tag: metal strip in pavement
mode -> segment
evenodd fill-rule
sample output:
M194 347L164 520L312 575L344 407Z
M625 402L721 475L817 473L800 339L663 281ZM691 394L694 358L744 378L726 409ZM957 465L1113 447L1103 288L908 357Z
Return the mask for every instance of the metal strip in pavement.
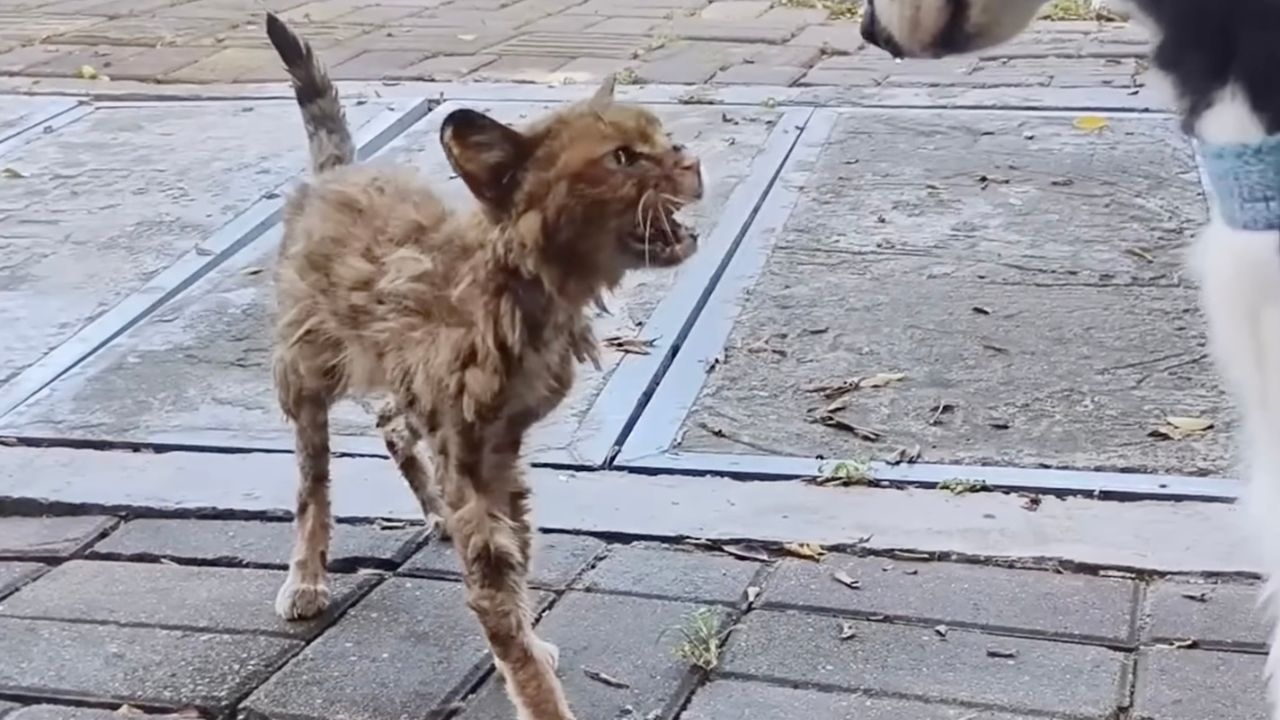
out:
M558 460L603 467L639 416L672 360L676 357L717 284L734 257L779 174L785 165L812 112L808 109L792 109L780 116L763 147L754 157L748 177L735 188L721 212L721 218L691 259L677 281L662 298L639 333L643 337L665 340L664 352L645 355L625 355L579 425L579 431L586 427L590 432L570 445L567 459L562 453Z
M141 288L95 319L0 388L0 418L77 366L104 346L132 328L261 235L279 220L283 206L282 192L290 181L266 196L230 221L197 247L186 253ZM357 140L361 159L380 150L435 107L436 100L419 99L406 111L387 108L359 130Z
M0 156L24 146L48 133L55 131L88 115L96 109L92 103L82 102L70 104L58 111L50 114L39 115L39 119L27 123L24 128L0 138Z

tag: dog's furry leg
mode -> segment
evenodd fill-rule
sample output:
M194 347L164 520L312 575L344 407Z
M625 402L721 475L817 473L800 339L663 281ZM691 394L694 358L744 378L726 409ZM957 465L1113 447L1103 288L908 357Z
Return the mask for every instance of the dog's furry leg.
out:
M535 635L526 591L531 528L528 516L528 490L517 471L517 455L500 452L483 457L478 453L465 452L466 462L444 451L438 459L447 464L446 497L450 507L449 529L465 570L464 575L469 605L481 624L520 720L574 720L555 670L558 660L558 649ZM459 444L473 451L492 445L481 442Z
M329 493L329 439L328 422L329 402L324 396L308 395L294 400L287 411L295 422L296 453L300 477L297 498L295 543L292 552L288 576L277 596L275 605L278 615L289 620L310 618L320 614L328 607L330 596L326 581L326 570L331 528L331 511Z
M389 398L378 409L376 422L389 453L414 494L429 525L439 524L442 531L447 534L447 523L442 522L446 516L446 510L440 496L434 463L424 460L420 452L421 434L395 400Z
M1280 233L1239 231L1227 227L1215 218L1198 240L1194 261L1202 286L1202 304L1209 323L1209 334L1215 358L1242 414L1243 432L1241 436L1248 487L1244 500L1268 579L1263 599L1275 626L1267 666L1272 718L1280 719L1280 524Z
M315 55L309 43L297 35L277 16L268 11L266 23L268 37L289 72L308 135L314 172L319 173L329 168L350 164L355 161L356 150L336 88L332 83L324 66Z

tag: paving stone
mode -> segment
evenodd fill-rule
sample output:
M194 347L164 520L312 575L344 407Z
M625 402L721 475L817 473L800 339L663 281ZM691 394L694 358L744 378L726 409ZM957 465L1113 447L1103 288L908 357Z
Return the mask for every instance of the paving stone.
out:
M436 81L451 81L456 80L497 60L497 55L443 55L430 58L399 71L392 72L389 77L397 79L406 79Z
M120 46L76 46L71 48L71 52L66 52L44 62L26 67L23 71L24 75L52 77L75 77L82 66L89 66L106 76L114 76L113 69L115 62L125 59L144 50L144 48Z
M787 86L798 80L809 71L804 67L750 63L737 65L721 71L712 78L713 82L723 84L740 84L773 85Z
M646 46L649 41L646 36L638 34L633 35L592 33L554 33L544 32L523 34L492 48L491 53L500 55L504 59L508 56L545 56L565 58L584 56L619 58L631 58L635 52Z
M864 49L867 46L856 29L842 23L837 25L817 25L805 28L787 43L793 45L826 48L832 52L840 54L852 54Z
M153 47L161 45L183 44L198 37L219 32L229 31L232 26L231 21L213 21L203 18L149 16L145 17L124 17L105 21L59 34L53 37L57 43L100 45L131 45Z
M552 74L552 82L564 83L589 84L601 82L606 74L621 72L633 65L633 61L614 58L578 58L558 68Z
M22 44L42 43L51 38L104 22L104 18L95 16L77 17L24 13L19 16L0 17L4 20L0 24L0 41L10 41Z
M1156 642L1193 639L1202 645L1233 647L1238 646L1265 648L1269 636L1268 623L1263 611L1259 606L1259 588L1254 586L1230 585L1197 585L1160 581L1152 585L1148 591L1148 626L1145 633L1146 638ZM1204 597L1201 602L1186 596Z
M456 28L446 28L398 25L390 29L379 30L342 46L361 49L394 50L420 50L428 47L431 52L443 55L461 55L479 53L508 40L514 34L511 30L494 28L474 29L470 32Z
M1233 720L1268 720L1264 676L1265 659L1262 655L1158 648L1142 650L1138 660L1133 717L1142 720L1204 720L1208 718L1229 718Z
M0 617L0 684L0 692L109 701L119 703L194 706L222 710L265 679L302 643L284 638L239 634L235 635Z
M951 563L904 563L875 558L838 556L826 558L821 564L796 560L783 561L767 583L760 602L765 605L814 608L936 623L978 625L1013 632L1123 641L1132 640L1135 591L1134 583L1121 579L997 568ZM831 578L839 570L860 581L860 590L852 591Z
M280 13L280 17L288 22L296 24L330 22L357 9L362 5L369 4L364 0L315 0L301 4L297 4L290 9Z
M773 7L759 17L762 22L773 23L783 26L804 26L817 24L827 21L830 15L829 11L821 8L789 7ZM850 26L848 30L852 32L854 28Z
M363 25L336 23L312 23L299 27L299 31L305 33L307 40L316 48L324 49L326 61L336 64L351 55L345 55L340 59L333 59L336 53L331 48L342 43L350 42L371 34L372 28ZM242 22L233 28L221 30L192 39L188 44L192 45L231 48L262 49L265 31L262 25L254 22Z
M566 64L568 60L562 57L505 55L500 55L497 60L484 66L469 76L472 80L491 82L550 82L553 71Z
M1007 43L981 51L978 55L979 59L1009 58L1077 57L1083 48L1084 40L1080 35L1068 33L1057 34L1043 33L1023 33Z
M155 48L135 48L139 52L133 52L124 57L114 59L110 67L104 69L103 73L116 80L150 80L176 71L200 61L212 55L216 50L211 48L193 47L157 47Z
M13 716L7 714L20 707L18 704L0 701L0 718L6 718L4 717L12 718Z
M688 677L689 665L675 658L681 635L675 629L681 627L700 606L668 601L568 592L538 625L539 634L560 648L559 675L577 718L656 718L655 712L671 712L680 702L677 691ZM465 709L458 720L486 720L512 716L500 678L490 678ZM585 669L601 673L630 684L630 688L615 688L586 677Z
M359 7L344 15L334 17L335 22L365 25L379 26L410 18L423 13L429 8L444 4L445 0L425 0L421 6L395 6L379 5Z
M772 7L772 3L768 0L725 0L717 2L713 2L701 10L699 16L708 20L725 21L740 21L754 19L762 15Z
M562 14L542 18L521 26L522 32L576 32L596 24L601 21L602 17L594 15L574 15ZM618 18L603 18L611 21Z
M882 84L888 77L886 73L873 70L849 69L826 67L825 62L819 64L805 74L796 84L804 86L829 85L838 85L850 87L873 87Z
M646 5L636 5L629 3L620 5L612 0L588 0L588 2L568 9L563 13L567 16L592 16L646 17L669 20L684 13L676 9L666 7Z
M371 720L424 718L433 707L456 700L488 665L488 652L479 625L466 606L463 589L460 583L418 579L395 578L384 583L244 702L244 706L269 718Z
M64 558L80 550L110 529L117 522L116 518L101 516L67 516L63 517L0 517L0 558Z
M136 560L172 559L182 562L287 567L294 534L292 523L224 520L139 519L131 521L92 548L90 557ZM371 525L340 524L334 526L329 558L329 569L341 572L363 567L389 568L404 562L421 541L426 531L420 527L380 529Z
M0 73L9 74L18 74L26 68L46 63L57 58L62 55L74 52L75 48L64 46L40 45L32 45L24 47L20 47L0 55Z
M164 76L166 80L177 82L203 83L212 82L262 82L287 80L288 76L273 49L228 47L192 64Z
M90 708L47 705L38 705L26 708L10 716L3 716L8 720L121 720L122 715L112 710ZM149 713L144 715L138 714L123 716L140 720L148 720L164 718L175 718L180 717L173 713Z
M270 632L301 637L313 636L356 599L375 579L369 576L332 575L331 579L332 605L326 617L306 622L288 622L276 616L273 607L274 596L286 577L283 571L197 567L102 561L71 561L57 568L0 603L0 615L48 619L130 623L218 631Z
M420 51L390 50L383 51L373 50L362 53L331 68L330 75L337 80L356 79L379 79L390 77L398 72L414 65L425 59L428 53Z
M647 545L612 546L608 555L582 577L579 585L584 589L647 595L684 600L711 602L735 603L741 600L762 565L721 555Z
M782 43L794 36L802 27L801 23L768 21L762 19L739 21L726 21L684 17L673 19L671 34L682 39L751 43Z
M680 715L681 720L757 720L761 718L803 718L807 720L1031 720L1031 718L990 711L896 699L870 698L856 694L823 692L732 680L717 680L699 690L686 711Z
M589 32L596 33L638 35L648 34L662 25L665 21L655 18L619 17L602 18L598 23L590 25Z
M539 587L554 589L564 588L601 553L605 546L603 542L590 537L558 534L539 534L534 537L530 578L530 584ZM450 543L434 541L424 548L403 566L402 572L411 575L456 577L460 575L460 567L456 553Z
M984 704L1022 712L1037 712L1093 718L1110 718L1122 695L1127 664L1124 654L1103 648L1067 643L992 636L951 628L944 639L932 628L854 621L790 612L754 611L738 624L731 638L723 668L724 672L897 695L906 695L943 702ZM986 656L989 647L1018 653L1012 660ZM857 634L852 640L841 640L842 623L847 623Z
M48 567L37 563L15 562L0 562L0 599L17 589L42 572Z

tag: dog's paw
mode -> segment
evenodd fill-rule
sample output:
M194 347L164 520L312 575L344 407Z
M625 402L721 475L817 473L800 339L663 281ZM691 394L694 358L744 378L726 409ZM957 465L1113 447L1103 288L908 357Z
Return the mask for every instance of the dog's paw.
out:
M303 620L313 618L321 614L328 608L330 601L330 591L324 583L303 583L290 575L278 593L275 603L276 613L285 620Z

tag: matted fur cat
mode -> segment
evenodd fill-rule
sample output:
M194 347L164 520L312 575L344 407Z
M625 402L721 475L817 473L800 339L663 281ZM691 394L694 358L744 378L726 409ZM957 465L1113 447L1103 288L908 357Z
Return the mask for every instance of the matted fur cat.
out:
M1280 440L1280 0L1110 0L1110 4L1130 11L1154 33L1153 67L1172 83L1187 131L1197 137L1213 193L1209 223L1198 240L1191 261L1202 285L1202 306L1208 320L1212 350L1242 413L1249 508L1269 579L1266 593L1273 618L1280 616ZM934 57L977 50L1012 38L1032 21L1046 0L867 0L862 27L865 39L897 56ZM1271 717L1280 720L1280 633L1273 632L1268 664Z
M354 145L335 89L311 48L274 15L268 15L268 35L289 70L309 136L315 178L297 189L286 203L283 244L275 274L279 311L273 369L281 407L295 426L300 477L295 542L287 579L275 602L285 619L313 617L329 604L325 564L330 536L329 407L347 393L376 393L390 397L377 419L391 453L427 515L440 514L462 561L468 605L478 617L521 720L569 720L573 717L555 673L558 651L535 635L525 587L530 557L529 489L522 477L519 456L525 432L563 400L573 381L575 362L598 356L585 308L633 268L677 265L695 252L696 237L673 214L704 194L699 160L669 140L658 117L640 107L614 102L612 78L591 97L518 131L474 110L454 110L444 119L439 136L450 164L480 203L476 211L458 215L409 167L354 165ZM431 458L417 454L421 439L430 444Z

